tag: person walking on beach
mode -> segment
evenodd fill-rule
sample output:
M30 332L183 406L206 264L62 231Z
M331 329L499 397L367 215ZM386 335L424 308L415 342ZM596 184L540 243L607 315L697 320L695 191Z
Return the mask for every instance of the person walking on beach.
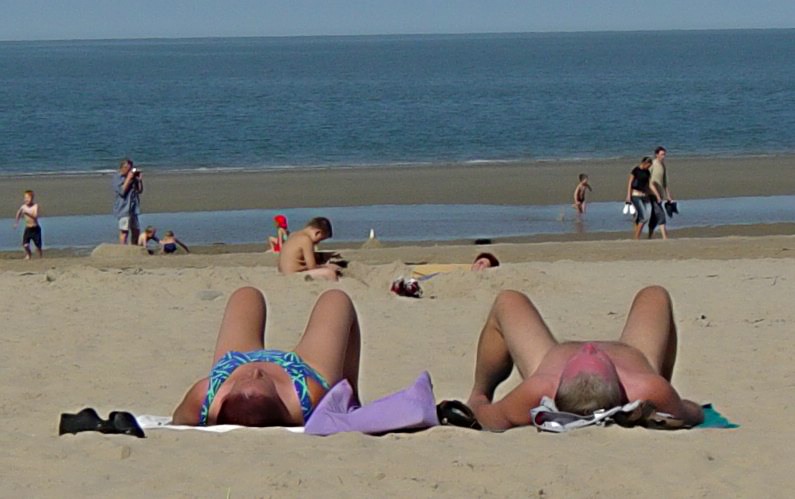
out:
M554 398L558 410L583 415L590 415L600 409L608 409L637 400L643 401L643 416L657 418L672 427L697 425L703 421L703 410L697 403L681 398L671 383L677 348L677 334L670 295L663 287L651 286L639 291L634 298L622 333L617 341L572 341L560 343L552 335L537 309L527 296L516 291L502 291L496 298L478 341L474 383L467 405L472 409L477 420L484 428L499 430L531 424L530 410L539 405L543 396ZM509 376L515 364L523 381L498 402L493 401L495 388ZM654 411L670 414L673 418L668 418Z
M631 203L635 209L634 222L634 239L639 239L644 225L648 220L646 216L650 201L659 203L661 198L655 186L651 185L651 173L649 170L652 164L652 159L649 157L643 157L639 165L634 168L630 173L627 187L626 203Z
M140 232L139 216L140 212L140 195L143 191L143 184L142 173L134 167L132 160L126 158L120 162L118 175L114 175L113 182L114 199L113 212L118 221L119 239L119 244L137 244Z
M655 158L652 163L650 170L651 174L650 185L654 187L659 195L657 199L651 199L652 214L649 223L649 234L648 236L651 240L655 228L659 227L663 240L668 238L666 226L666 215L663 206L663 199L669 203L673 202L671 194L668 187L666 167L664 162L667 150L664 147L660 146L655 149Z
M585 214L586 210L586 193L593 190L592 189L589 183L589 178L587 174L581 173L578 178L579 182L574 191L573 196L573 206L578 214Z
M278 269L281 273L290 274L302 272L311 277L335 281L337 280L341 271L340 267L332 263L320 263L315 252L315 245L324 240L333 237L331 222L326 217L317 217L310 220L302 230L292 233L283 245L279 254Z
M25 190L23 197L23 203L18 210L15 217L14 229L18 228L19 220L24 217L25 223L25 228L22 243L26 261L30 259L32 255L30 247L31 240L36 247L37 254L40 258L43 257L41 228L38 221L39 217L39 206L35 201L35 193L31 190Z
M265 298L260 291L251 287L237 289L229 298L219 330L209 376L197 381L189 390L173 413L172 424L199 426L229 424L258 427L269 426L303 426L321 399L331 387L345 378L350 384L357 403L360 350L360 331L357 313L349 296L341 290L327 290L317 299L304 332L295 348L291 351L265 349L265 330L267 314Z

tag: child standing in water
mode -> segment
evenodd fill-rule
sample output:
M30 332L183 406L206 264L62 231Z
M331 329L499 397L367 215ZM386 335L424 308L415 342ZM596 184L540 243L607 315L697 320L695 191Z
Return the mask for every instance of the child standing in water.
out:
M31 258L30 242L32 241L36 247L37 254L40 258L43 256L42 247L42 243L41 228L38 222L39 214L39 205L34 201L35 193L31 190L24 191L24 201L18 210L15 217L14 230L18 227L19 220L24 217L25 221L25 228L22 244L26 260Z
M593 191L589 183L589 178L587 174L581 173L579 176L579 182L574 191L573 197L574 201L573 206L578 214L584 214L586 211L586 191Z
M279 214L273 217L274 225L277 230L277 237L269 236L268 240L269 246L269 251L280 254L282 245L287 239L289 235L288 225L286 217L283 215Z

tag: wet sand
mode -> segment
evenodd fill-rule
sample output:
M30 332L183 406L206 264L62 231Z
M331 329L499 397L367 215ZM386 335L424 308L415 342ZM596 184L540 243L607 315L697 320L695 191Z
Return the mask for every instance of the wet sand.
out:
M471 204L540 205L569 203L580 172L588 172L593 188L591 201L622 201L626 194L627 177L635 161L626 159L571 162L485 163L465 165L353 168L251 172L185 173L149 173L143 164L145 188L142 200L144 213L249 209L279 209L303 207L359 206L378 204ZM696 199L747 196L795 195L795 156L746 158L678 158L672 155L667 162L671 192L676 199ZM111 174L100 175L0 177L0 212L12 216L21 202L22 193L26 188L35 190L45 216L100 214L110 213L112 204Z

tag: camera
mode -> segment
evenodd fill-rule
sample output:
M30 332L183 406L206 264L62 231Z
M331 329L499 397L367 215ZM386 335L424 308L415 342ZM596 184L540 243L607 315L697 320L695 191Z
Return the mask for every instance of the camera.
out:
M134 167L132 169L132 173L135 175L139 175L141 172L142 171Z

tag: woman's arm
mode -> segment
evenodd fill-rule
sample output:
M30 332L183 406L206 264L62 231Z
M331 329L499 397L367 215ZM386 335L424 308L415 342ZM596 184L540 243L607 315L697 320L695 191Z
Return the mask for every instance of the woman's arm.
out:
M628 203L631 202L631 194L632 188L631 188L633 180L634 180L634 174L630 173L627 185L627 189L626 200L624 200Z
M200 411L206 395L209 382L208 378L203 378L194 384L188 391L180 403L173 412L171 424L178 425L198 426L200 422Z

